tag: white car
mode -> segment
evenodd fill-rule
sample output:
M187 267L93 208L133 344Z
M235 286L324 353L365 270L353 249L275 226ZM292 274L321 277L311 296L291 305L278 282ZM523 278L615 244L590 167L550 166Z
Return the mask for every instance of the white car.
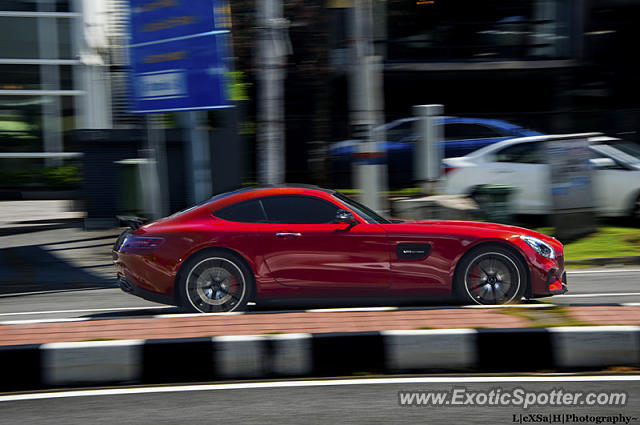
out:
M545 152L545 136L538 136L507 140L485 147L463 157L444 159L443 164L446 175L444 182L444 191L449 194L464 194L472 196L479 186L500 184L513 186L517 189L513 195L513 208L515 214L548 214L552 213L551 175ZM600 216L633 216L640 220L640 144L604 136L590 137L590 149L593 153L593 159L589 160L593 168L593 191L596 209Z

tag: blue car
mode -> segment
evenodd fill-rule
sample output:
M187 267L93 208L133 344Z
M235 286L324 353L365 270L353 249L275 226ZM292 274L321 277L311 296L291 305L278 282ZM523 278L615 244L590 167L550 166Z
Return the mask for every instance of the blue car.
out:
M444 158L463 156L485 146L504 140L517 137L538 136L543 134L500 120L476 118L444 117L439 122L444 125ZM386 154L390 188L394 188L410 186L413 182L413 163L414 145L417 138L414 129L414 124L417 119L413 117L396 120L378 127L374 130L384 130L387 141L381 145ZM351 183L351 176L352 164L358 149L359 140L347 140L332 144L329 149L329 162L334 185L338 187L349 187Z

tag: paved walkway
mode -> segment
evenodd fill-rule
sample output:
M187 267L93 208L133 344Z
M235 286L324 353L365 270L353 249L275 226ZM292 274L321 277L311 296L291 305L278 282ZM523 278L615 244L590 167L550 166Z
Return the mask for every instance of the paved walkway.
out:
M537 323L519 314L513 314L514 309L473 309L456 308L452 309L440 309L381 311L321 312L306 313L302 312L260 313L221 315L202 315L178 314L162 318L135 318L92 320L77 322L67 322L0 325L0 345L12 345L99 340L180 338L232 335L247 335L287 333L361 332L365 331L464 328L524 328ZM640 307L567 307L565 318L578 320L583 323L603 325L616 324L640 325Z
M111 248L120 230L116 229L93 231L85 231L82 227L83 212L72 211L72 201L53 201L10 201L0 202L0 294L7 294L48 290L59 290L115 286Z

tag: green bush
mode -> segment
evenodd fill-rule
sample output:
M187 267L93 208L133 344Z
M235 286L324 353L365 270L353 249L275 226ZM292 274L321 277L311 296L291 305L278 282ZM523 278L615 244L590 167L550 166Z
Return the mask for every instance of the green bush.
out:
M74 186L79 184L82 180L79 167L74 165L66 165L68 166L52 167L47 167L42 170L42 179L44 183L53 186Z
M0 170L0 186L46 186L71 188L80 184L82 180L81 171L79 165L66 165L57 167L47 167L39 169L34 169L20 168Z

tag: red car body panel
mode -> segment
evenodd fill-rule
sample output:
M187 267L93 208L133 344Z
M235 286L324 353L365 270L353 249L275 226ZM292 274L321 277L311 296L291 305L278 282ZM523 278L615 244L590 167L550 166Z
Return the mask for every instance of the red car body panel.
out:
M375 224L367 222L328 191L305 188L272 188L240 191L144 226L134 231L133 235L163 238L164 242L154 249L118 247L113 252L118 274L143 291L160 296L169 303L175 303L175 286L181 267L189 257L204 249L219 248L233 251L244 259L255 276L257 298L384 296L446 296L452 294L452 284L457 264L468 250L480 244L495 243L510 247L521 255L529 270L530 288L529 296L543 296L564 291L562 281L564 268L562 244L553 238L527 229L490 223L439 220L433 221L399 220L391 224ZM276 195L305 195L321 198L353 213L358 224L304 224L238 223L216 218L212 213L231 204L250 199ZM428 255L420 260L400 259L396 253L397 244L422 244L430 247ZM533 236L551 245L557 254L555 259L544 258L519 237ZM276 233L300 233L301 237L277 237Z
M329 288L333 287L347 289L387 289L391 283L390 256L387 236L384 230L377 224L360 224L348 230L347 225L331 224L322 225L308 224L264 224L260 236L259 245L272 277L281 285L303 288ZM287 233L300 233L303 237L295 238L282 238L275 235L282 232Z

